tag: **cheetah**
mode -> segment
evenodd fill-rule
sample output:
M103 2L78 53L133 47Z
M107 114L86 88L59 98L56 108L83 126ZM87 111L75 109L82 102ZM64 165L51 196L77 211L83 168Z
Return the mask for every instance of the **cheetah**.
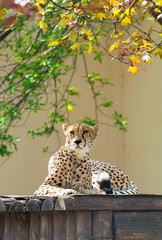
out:
M106 162L99 161L95 161L90 159L90 151L98 133L99 125L91 126L83 123L70 125L64 124L62 126L66 139L65 144L50 158L48 166L48 174L43 183L35 192L34 194L39 196L43 195L52 196L57 196L81 194L105 194L109 193L116 194L138 194L138 190L136 186L125 173L118 168L111 164Z

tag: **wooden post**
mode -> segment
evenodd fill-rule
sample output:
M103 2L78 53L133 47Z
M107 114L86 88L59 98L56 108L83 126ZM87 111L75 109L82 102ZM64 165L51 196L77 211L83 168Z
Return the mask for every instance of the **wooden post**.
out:
M29 229L29 240L40 240L40 212L30 212Z
M93 226L92 224L93 230L93 238L98 240L99 239L109 240L113 240L112 224L112 211L93 211Z
M66 238L66 212L60 211L55 211L54 214L54 240L65 240Z
M76 230L77 228L76 219L76 215L75 211L66 211L66 240L77 240Z
M84 240L88 239L88 240L92 238L92 218L91 211L77 211L76 216L77 214L77 231L76 236L77 234L77 240Z

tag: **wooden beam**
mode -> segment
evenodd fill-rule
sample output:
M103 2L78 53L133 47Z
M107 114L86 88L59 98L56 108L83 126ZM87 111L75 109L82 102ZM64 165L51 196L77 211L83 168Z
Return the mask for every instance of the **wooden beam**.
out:
M122 239L123 240L128 240L126 239L133 240L153 240L157 239L158 240L162 239L162 212L125 212L120 213L115 213L114 215L116 231L116 239L118 240Z
M135 210L142 211L147 210L151 210L153 211L158 210L162 210L162 195L76 195L70 198L65 197L61 197L57 198L55 205L55 210L114 210L121 211L128 210L126 211Z

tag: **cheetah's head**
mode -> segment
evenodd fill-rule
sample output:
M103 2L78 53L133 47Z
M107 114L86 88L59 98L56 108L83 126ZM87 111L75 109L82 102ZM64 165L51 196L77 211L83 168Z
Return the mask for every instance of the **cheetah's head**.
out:
M83 123L79 124L75 124L71 125L63 124L62 128L66 137L66 141L65 146L69 148L69 150L75 151L77 154L77 152L81 154L81 152L85 152L83 153L89 152L92 146L95 139L96 139L97 133L99 129L99 125L96 125L93 127Z

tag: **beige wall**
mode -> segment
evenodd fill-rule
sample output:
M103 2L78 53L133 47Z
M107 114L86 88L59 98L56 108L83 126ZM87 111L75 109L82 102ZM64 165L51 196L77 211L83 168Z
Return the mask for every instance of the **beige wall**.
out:
M88 57L89 72L96 72L100 71L104 77L108 77L111 81L115 83L115 87L110 87L106 90L106 94L110 99L118 102L114 108L130 119L130 125L128 129L128 133L121 133L118 129L108 126L101 125L100 133L94 147L91 155L93 159L99 160L108 161L122 168L131 178L137 185L142 193L153 193L162 194L162 138L162 91L161 64L158 60L149 67L145 74L142 70L137 75L133 76L127 73L127 67L117 62L112 61L107 57L105 57L102 66L96 62L92 64L91 57ZM57 137L53 135L49 138L37 138L33 140L27 137L27 129L38 127L41 119L46 117L46 113L42 112L40 114L31 116L27 123L23 126L12 130L14 134L23 137L18 147L19 151L15 153L12 157L3 164L0 169L0 194L32 194L42 182L47 173L47 166L50 155L42 153L42 147L49 145L54 152L58 147ZM94 111L92 110L93 102L89 96L90 90L82 77L84 73L83 61L80 59L77 65L75 77L75 86L80 88L81 98L76 99L77 105L71 115L70 120L73 123L81 119L85 115L91 115L92 119L94 116ZM64 144L64 137L61 132L61 143ZM100 118L101 121L106 121L105 118Z
M130 120L129 133L125 135L124 140L124 163L125 169L129 174L135 176L135 181L140 188L141 192L148 193L157 193L162 194L162 125L162 80L161 73L162 63L157 60L151 66L147 68L146 74L142 71L136 76L127 76L127 74L124 75L123 103L124 109L124 113L128 116Z

